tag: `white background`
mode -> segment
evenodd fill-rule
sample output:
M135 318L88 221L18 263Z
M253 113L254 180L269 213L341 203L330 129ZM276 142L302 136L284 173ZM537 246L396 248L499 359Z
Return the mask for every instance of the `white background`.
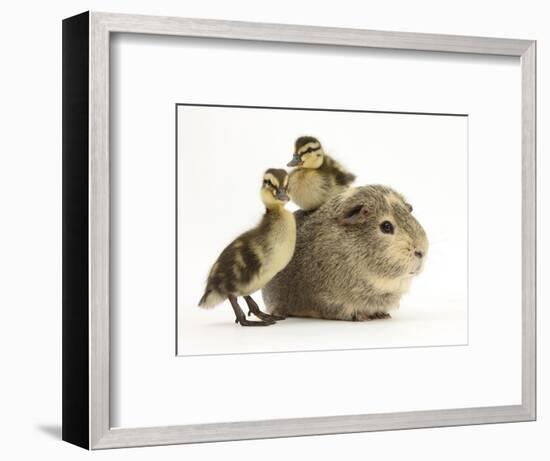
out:
M0 140L1 150L0 187L3 218L0 243L2 286L0 302L4 315L0 340L3 349L2 410L1 429L3 436L2 454L9 459L25 459L38 456L73 460L90 455L83 450L59 443L61 364L60 360L61 170L61 97L61 36L60 19L88 8L113 11L371 28L378 29L534 38L539 40L539 151L542 158L545 149L544 132L547 128L543 111L550 102L544 83L549 57L545 43L550 37L547 27L547 15L544 2L526 1L511 6L495 1L482 3L469 1L447 3L428 1L360 4L343 0L335 4L321 4L311 1L258 3L249 1L190 1L180 5L160 0L154 3L142 2L96 1L47 4L27 1L5 6L1 31L4 61L1 85L3 134ZM543 311L539 313L539 421L535 423L498 425L231 443L102 452L94 455L103 459L204 459L279 459L305 452L320 459L332 459L337 456L349 459L379 458L390 459L477 459L488 456L500 459L546 459L549 406L543 388L548 376L548 361L542 362L549 346L545 331L549 324ZM541 182L539 198L539 230L541 236L548 227L548 213L542 211L550 186ZM544 280L548 254L546 242L542 238L539 242L539 280ZM546 304L548 291L540 282L539 306ZM42 117L40 123L30 126L29 115L33 109ZM544 158L539 166L539 175L546 173Z
M214 107L178 106L179 189L179 232L178 351L179 355L423 346L467 344L467 155L468 117L407 114L342 112ZM385 184L404 194L414 208L414 214L425 228L430 240L429 260L420 278L414 280L410 293L403 298L391 321L357 323L289 318L271 328L243 329L233 323L234 313L228 301L209 311L197 308L197 301L204 291L204 281L211 266L223 248L240 233L255 225L263 212L259 192L263 171L270 167L283 168L292 156L294 139L303 134L312 134L319 137L326 151L358 176L354 185ZM262 294L258 292L254 297L263 309ZM297 206L291 203L287 207L293 211Z

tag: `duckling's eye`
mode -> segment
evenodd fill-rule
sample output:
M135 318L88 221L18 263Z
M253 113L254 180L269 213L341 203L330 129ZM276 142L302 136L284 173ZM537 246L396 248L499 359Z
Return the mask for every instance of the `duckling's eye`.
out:
M272 185L270 181L268 180L264 180L263 182L265 186L273 187L272 186Z
M380 224L380 228L383 233L389 234L393 234L394 232L394 227L392 223L388 221L385 221Z

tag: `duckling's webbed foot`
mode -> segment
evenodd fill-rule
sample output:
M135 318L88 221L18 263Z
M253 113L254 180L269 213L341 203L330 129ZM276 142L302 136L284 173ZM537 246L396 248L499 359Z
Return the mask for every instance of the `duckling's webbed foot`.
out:
M266 326L274 324L274 320L269 320L251 321L247 319L244 313L238 303L236 297L232 296L227 296L233 308L236 318L235 323L239 323L242 326Z
M247 315L254 314L258 318L263 320L272 321L283 320L286 318L284 317L273 314L269 314L262 311L260 309L256 302L249 296L243 296L249 308L249 314Z

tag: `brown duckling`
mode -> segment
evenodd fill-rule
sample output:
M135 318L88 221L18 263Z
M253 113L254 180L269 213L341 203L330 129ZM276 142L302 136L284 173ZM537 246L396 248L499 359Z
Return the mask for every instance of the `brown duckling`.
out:
M294 215L284 208L289 199L287 192L289 177L286 171L281 169L269 169L264 173L261 191L261 198L266 208L265 213L257 226L240 235L223 250L210 271L207 281L205 292L199 303L200 307L211 308L227 299L231 302L236 318L235 322L245 326L255 326L268 325L285 318L262 312L250 295L263 287L290 262L294 252L296 239L296 225ZM249 316L252 312L260 321L248 320L237 302L239 296L243 296L249 308Z
M293 158L286 166L297 167L291 171L289 181L289 194L292 200L301 208L306 211L311 211L317 209L330 197L346 190L355 179L355 175L346 171L339 163L325 153L321 144L317 138L309 136L301 136L295 142L295 148Z

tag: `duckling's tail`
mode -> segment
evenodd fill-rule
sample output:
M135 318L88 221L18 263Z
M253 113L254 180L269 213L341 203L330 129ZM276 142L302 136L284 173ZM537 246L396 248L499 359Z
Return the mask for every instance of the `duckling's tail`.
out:
M199 302L199 306L203 308L212 308L224 301L227 298L223 296L217 291L207 287L206 291L202 297Z

